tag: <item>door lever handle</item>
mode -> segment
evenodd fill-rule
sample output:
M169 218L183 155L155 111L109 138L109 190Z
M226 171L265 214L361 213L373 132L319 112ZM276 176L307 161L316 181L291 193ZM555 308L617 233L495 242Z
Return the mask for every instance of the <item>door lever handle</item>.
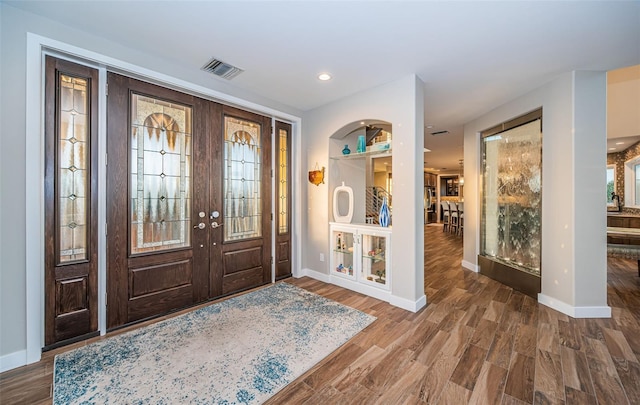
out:
M202 222L198 224L193 226L194 229L204 229L206 226L204 222Z
M215 221L211 223L211 227L215 229L216 228L221 227L219 226L223 226L223 223L219 223Z

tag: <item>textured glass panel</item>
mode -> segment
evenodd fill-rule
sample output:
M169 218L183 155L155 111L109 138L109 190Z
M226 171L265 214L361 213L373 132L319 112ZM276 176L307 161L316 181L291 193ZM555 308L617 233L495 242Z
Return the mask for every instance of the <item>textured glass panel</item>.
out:
M540 275L541 257L541 190L542 144L541 121L537 120L482 139L482 164L483 182L481 228L481 254L535 275Z
M56 183L58 197L57 214L59 230L58 237L59 263L63 263L87 259L87 239L86 226L88 222L87 203L88 190L87 171L89 167L88 144L88 117L86 113L89 109L89 98L87 92L87 80L66 75L60 75L59 81L60 93L58 116L57 167L58 177Z
M224 185L224 237L225 241L235 241L250 238L260 237L262 233L261 225L262 207L260 198L261 188L260 180L261 176L260 157L261 151L260 136L261 128L259 124L230 117L225 117L224 174L223 173Z
M191 108L144 96L133 94L131 102L131 178L131 250L133 254L152 251L159 251L190 246L191 225L189 204L190 200L191 146Z
M284 234L288 232L288 212L287 214L288 200L287 173L288 160L287 157L288 135L287 131L280 129L278 139L278 155L279 184L277 185L278 191L278 202L279 212L277 213L278 217L278 230L280 234Z

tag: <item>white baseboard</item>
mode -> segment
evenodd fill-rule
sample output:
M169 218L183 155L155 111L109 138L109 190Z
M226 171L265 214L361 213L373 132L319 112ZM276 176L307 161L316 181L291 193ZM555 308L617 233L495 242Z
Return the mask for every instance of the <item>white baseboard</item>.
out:
M465 260L462 260L461 264L464 268L468 269L477 273L479 272L479 266Z
M608 306L582 306L576 307L554 298L542 294L538 294L538 302L553 309L565 314L574 318L611 318L611 308Z
M417 301L413 301L403 298L391 295L389 299L390 304L403 309L413 312L417 312L425 306L427 302L426 295L422 295Z
M299 272L299 276L296 277L299 278L306 276L326 283L330 283L330 277L328 274L322 273L312 269L308 268L304 268Z
M15 368L23 366L27 364L27 350L22 350L20 351L14 352L0 357L0 372L4 372Z

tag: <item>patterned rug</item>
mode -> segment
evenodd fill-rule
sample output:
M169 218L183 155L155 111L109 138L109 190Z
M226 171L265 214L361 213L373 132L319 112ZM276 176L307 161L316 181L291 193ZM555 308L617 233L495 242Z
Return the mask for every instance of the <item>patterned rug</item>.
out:
M182 404L255 404L262 403L350 339L377 318L286 283L277 284L217 303L174 318L82 347L56 356L54 366L54 393L53 404Z

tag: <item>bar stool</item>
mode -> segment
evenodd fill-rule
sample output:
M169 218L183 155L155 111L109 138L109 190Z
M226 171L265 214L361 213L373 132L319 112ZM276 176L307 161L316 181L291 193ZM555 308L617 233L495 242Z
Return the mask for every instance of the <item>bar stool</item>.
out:
M452 203L449 204L450 208L450 232L457 234L458 230L459 220L459 214L457 205L456 203L450 204Z
M441 207L441 210L443 214L443 233L445 230L449 230L450 220L450 218L449 203L445 201L440 203Z
M463 204L461 201L458 205L458 234L461 235L463 234L464 218L464 213Z

